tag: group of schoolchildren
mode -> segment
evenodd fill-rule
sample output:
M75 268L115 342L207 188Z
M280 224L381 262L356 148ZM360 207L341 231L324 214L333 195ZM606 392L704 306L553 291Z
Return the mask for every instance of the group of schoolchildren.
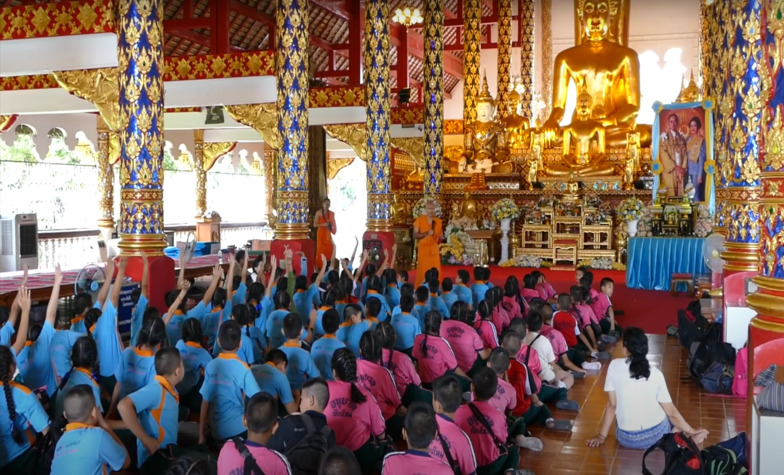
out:
M308 278L306 260L301 258L302 275L294 275L293 253L287 249L280 269L276 259L256 258L249 275L247 254L231 261L226 277L217 265L205 291L179 277L178 289L167 294L165 314L149 305L149 266L145 258L141 288L135 293L129 345L125 349L116 324L120 287L107 278L96 297L81 293L74 298L75 314L69 328L55 329L61 274L58 267L44 322L30 322L31 295L23 284L11 308L0 314L0 458L0 472L10 475L20 473L96 474L136 467L142 473L288 474L293 473L474 474L519 473L519 447L541 452L543 443L526 429L532 425L570 432L573 422L555 418L546 404L572 412L580 408L567 394L575 379L602 367L597 359L609 357L602 346L615 341L618 331L611 303L614 282L604 278L596 292L589 270L577 270L578 285L558 295L539 271L524 276L522 290L516 277L510 276L502 287L492 286L489 268L475 267L472 284L467 270L458 271L456 279L440 279L436 268L428 271L420 287L407 282L407 273L388 268L389 254L378 268L365 255L355 271L348 260L323 259L318 272ZM188 447L178 445L179 421L198 421L198 440ZM124 282L127 261L122 257L116 265L116 282ZM109 261L105 273L114 276L115 264Z

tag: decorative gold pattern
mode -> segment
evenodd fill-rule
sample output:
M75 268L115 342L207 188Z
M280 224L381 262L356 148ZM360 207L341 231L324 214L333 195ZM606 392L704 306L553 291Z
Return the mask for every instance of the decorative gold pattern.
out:
M57 71L52 74L59 85L71 94L86 100L94 104L110 129L118 132L122 127L120 116L119 93L119 68L98 68L82 70Z
M424 94L425 100L424 123L425 161L424 191L425 195L434 196L440 193L443 176L441 161L443 154L443 128L444 74L443 70L444 36L444 0L424 0L424 41L425 45L424 60Z
M194 152L191 157L193 162L192 165L196 178L196 184L195 188L196 198L195 206L197 219L203 217L207 210L207 172L213 167L217 160L231 151L236 147L236 142L204 142L204 130L198 129L194 131Z
M361 160L365 161L368 154L367 128L366 124L361 124L347 124L325 125L323 126L327 134L334 138L343 142L350 146Z
M17 116L15 113L11 115L0 115L0 133L4 132L12 126L15 121Z
M482 13L482 5L481 0L464 0L463 5L463 71L464 75L463 98L463 117L465 124L469 124L476 120L476 98L479 92L480 82L481 19Z
M115 225L114 212L114 169L110 157L110 136L111 132L103 119L99 115L97 118L97 129L98 137L96 155L97 168L98 174L97 187L99 218L97 224L100 229L114 229Z
M308 166L309 80L308 76L309 62L308 0L276 0L276 55L277 105L276 109L278 134L281 140L280 148L277 152L277 211L276 240L306 239L309 237L308 224L309 220L308 205Z
M541 37L542 46L541 55L541 66L542 70L541 79L541 95L545 105L543 112L543 117L550 116L552 100L552 91L551 89L553 77L552 65L554 60L552 50L552 0L541 0L540 22L542 30Z
M163 235L164 224L163 215L163 77L163 0L119 0L119 14L120 30L118 40L120 108L120 122L124 127L121 133L122 157L120 172L121 197L119 234L121 238L119 246L123 253L135 253L139 252L160 253L166 244Z
M421 169L425 169L424 138L416 137L414 138L392 138L391 141L393 147L406 152L413 162L415 166Z
M251 52L232 53L217 55L200 55L181 57L174 57L166 58L164 72L164 81L192 80L260 76L270 76L274 74L275 68L275 60L274 53L270 51L249 51Z
M262 137L266 145L275 150L279 150L282 144L282 140L278 131L277 114L277 106L273 103L264 103L260 104L232 105L224 107L227 113L235 120L256 130Z
M355 159L351 157L347 158L328 158L327 163L327 175L329 179L334 179L337 175L339 171L353 163Z
M0 40L37 38L98 33L111 33L115 31L115 21L114 2L110 0L84 0L77 1L28 5L13 7L5 7L0 10Z
M511 26L512 14L512 0L498 0L496 10L498 16L497 61L497 108L499 116L502 120L517 112L513 108L517 104L513 104L510 96L511 90L511 65L512 43L512 30Z
M276 210L276 200L277 182L276 178L277 174L277 168L275 162L275 151L270 147L265 145L263 163L263 172L265 179L265 202L266 206L265 210L265 214L268 224L271 228L275 229L276 225L276 218L273 210Z
M520 37L521 59L521 64L520 77L522 89L521 105L520 116L528 118L533 117L531 107L533 98L534 78L535 42L535 0L520 0L519 5L520 11L518 27Z

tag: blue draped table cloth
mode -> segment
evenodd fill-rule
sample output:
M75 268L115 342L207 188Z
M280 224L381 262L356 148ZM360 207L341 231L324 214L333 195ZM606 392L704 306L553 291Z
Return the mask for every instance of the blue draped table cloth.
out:
M691 274L695 276L710 273L704 262L702 251L705 238L683 237L637 237L629 239L628 245L626 283L628 288L633 288L655 290L670 290L670 283L673 274Z

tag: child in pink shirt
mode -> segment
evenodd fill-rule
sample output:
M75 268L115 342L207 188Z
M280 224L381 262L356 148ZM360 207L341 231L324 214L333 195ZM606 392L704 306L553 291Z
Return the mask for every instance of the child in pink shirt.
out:
M431 387L436 378L452 371L459 376L466 377L465 373L458 367L455 355L450 345L444 338L440 337L441 315L436 311L431 311L426 314L424 333L419 335L415 339L413 350L413 357L417 360L419 373L425 388Z
M475 365L481 365L485 359L489 356L490 350L485 348L483 343L476 330L467 323L470 317L471 312L465 302L457 301L451 306L450 319L442 322L440 329L440 336L448 342L454 351L458 366L466 374L471 375Z
M487 299L491 301L493 307L492 320L495 326L499 336L509 325L510 320L509 315L502 303L503 297L503 290L499 287L493 287L487 291Z
M482 340L485 348L493 349L499 346L497 329L491 319L493 311L492 303L486 299L479 302L476 313L474 327Z
M406 452L394 452L385 456L383 464L382 475L416 475L420 474L437 475L453 475L452 469L440 459L432 456L429 452L430 446L437 434L437 425L435 413L432 406L422 402L414 402L410 406L405 418L405 437L408 448Z
M382 365L393 373L395 383L399 393L403 397L410 390L409 386L419 387L421 384L421 380L410 357L404 353L394 349L396 334L392 325L388 322L380 322L376 330L382 338L383 349L382 350Z
M372 331L367 331L362 335L359 345L361 358L357 362L357 384L371 394L376 400L387 424L397 413L399 418L398 425L402 428L402 414L406 413L402 409L401 399L392 374L389 370L380 364L382 355L382 340L380 335Z
M524 287L521 291L521 295L528 303L534 298L541 298L540 294L536 288L537 281L533 274L528 274L523 278Z
M264 474L275 475L291 475L291 470L287 459L280 453L265 447L272 435L278 424L277 400L268 393L260 392L253 396L248 403L245 412L245 419L248 430L247 440L231 439L226 442L220 452L217 463L218 475L225 475L236 473L243 473L246 461L241 452L247 449L258 468L263 467Z
M533 271L532 274L536 282L536 289L539 294L540 298L545 301L552 304L556 302L557 294L552 286L546 279L545 275L539 271Z
M333 355L332 364L335 381L328 381L329 395L329 402L324 412L329 426L335 432L337 444L345 447L355 452L364 472L377 471L387 449L384 420L380 409L372 395L357 385L357 359L348 348L340 348Z
M614 290L614 283L612 279L608 278L603 278L600 285L601 292L597 294L596 298L592 301L591 305L599 321L602 330L604 334L611 334L614 338L616 335L609 332L614 332L620 335L620 332L616 325L614 312L611 300Z
M457 377L453 375L446 375L437 379L434 384L433 391L434 396L433 405L437 414L436 418L438 427L438 432L430 447L431 456L438 458L450 465L453 469L454 473L475 474L477 466L474 450L471 441L463 430L454 423L455 413L463 402L462 387Z

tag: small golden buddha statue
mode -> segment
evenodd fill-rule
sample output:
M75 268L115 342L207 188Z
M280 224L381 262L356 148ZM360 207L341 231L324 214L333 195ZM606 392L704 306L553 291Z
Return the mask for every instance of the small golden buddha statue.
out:
M557 55L554 64L552 111L544 126L547 130L557 130L565 112L569 82L584 86L593 99L590 119L599 121L604 126L607 146L614 147L624 146L630 122L636 118L640 107L640 67L637 53L632 49L611 39L608 33L617 20L619 8L617 1L613 9L609 0L582 0L577 2L576 19L580 22L582 35L576 46L566 49ZM651 127L637 125L641 137L641 145L649 146L651 142Z
M530 119L522 114L524 89L518 77L508 96L510 102L514 108L514 112L502 120L506 133L506 143L509 149L519 149L527 147L530 142L528 130L530 129Z
M485 73L480 94L477 98L477 120L466 127L464 138L464 152L465 162L461 161L460 172L477 173L491 173L494 164L505 161L508 155L505 132L502 124L495 119L495 102L489 91Z
M700 91L694 79L694 75L692 70L690 77L688 85L681 90L675 102L678 103L683 103L696 102L700 100Z
M468 218L475 222L478 216L478 211L477 204L470 193L466 192L462 203L460 209L460 217L464 217Z

